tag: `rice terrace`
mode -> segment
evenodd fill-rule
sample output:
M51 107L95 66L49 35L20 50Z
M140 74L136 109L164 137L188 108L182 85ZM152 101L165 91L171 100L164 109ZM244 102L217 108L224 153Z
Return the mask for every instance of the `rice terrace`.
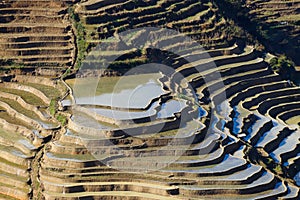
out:
M0 199L35 199L57 200L64 199L143 200L258 199L300 199L300 0L0 0Z

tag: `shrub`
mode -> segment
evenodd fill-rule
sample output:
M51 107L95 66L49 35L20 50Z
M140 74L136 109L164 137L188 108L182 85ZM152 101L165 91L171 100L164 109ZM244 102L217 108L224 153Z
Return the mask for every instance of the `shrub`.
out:
M272 58L269 63L273 71L274 71L281 75L284 79L291 80L292 76L295 71L295 66L293 62L289 60L286 56L282 55L281 56Z
M72 8L72 7L68 9L68 12L71 19L76 30L76 34L77 52L77 58L75 68L78 69L81 65L85 57L85 52L87 51L88 45L85 39L85 35L86 31L84 26L80 20L80 19L77 13L75 13L74 8Z
M58 114L56 118L61 124L63 126L65 126L67 123L67 117L61 114Z
M5 59L1 57L0 58L0 65L2 66L9 65L9 66L13 65L14 61L10 59Z
M69 67L64 73L62 76L62 78L66 78L67 76L71 74L71 69Z
M275 172L279 174L282 174L283 170L282 172L282 169L280 165L276 165L274 169Z
M53 116L56 114L58 106L57 103L58 102L54 99L53 98L50 102L49 109L50 114Z

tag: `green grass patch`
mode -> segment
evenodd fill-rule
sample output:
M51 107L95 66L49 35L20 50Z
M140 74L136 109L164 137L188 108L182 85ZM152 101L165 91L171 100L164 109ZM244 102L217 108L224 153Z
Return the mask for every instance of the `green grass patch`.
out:
M26 109L17 102L10 99L8 99L0 97L0 101L4 102L14 109L15 110L20 113L33 119L39 119L39 116L37 114L30 110Z
M33 83L21 83L21 84L29 86L37 89L44 93L45 95L51 99L53 99L57 98L61 96L61 94L59 90L53 87L41 84Z
M280 165L276 165L274 169L275 172L279 174L282 174L283 172L283 171Z
M53 98L50 102L49 107L49 111L52 116L54 116L55 115L57 111L58 105L57 101L54 99Z
M59 114L57 113L58 109L58 104L57 100L53 99L52 99L49 106L49 111L52 116L56 116L54 117L58 120L56 121L59 121L63 127L64 126L67 124L67 117L65 115Z
M14 167L21 169L27 169L27 167L25 166L19 165L15 163L9 161L0 157L0 163L3 163L8 165Z
M23 126L29 129L33 129L33 127L32 127L26 123L25 123L22 121L18 119L11 117L4 108L0 107L0 118L1 118L5 120L9 123L18 125Z
M19 181L21 181L25 183L27 182L27 178L18 176L16 175L10 174L6 172L1 171L1 174L5 176L10 177L13 179L15 179Z
M18 199L13 197L2 194L0 194L0 199L11 200L18 200ZM1 171L1 173L2 173L2 172Z
M58 114L56 117L56 119L60 122L62 126L65 126L67 123L67 117L61 114Z
M61 159L65 159L76 160L85 161L96 160L96 158L90 154L78 154L74 155L66 154L62 154L52 153L51 151L50 156L51 157Z
M285 122L290 125L299 124L300 122L300 116L295 116L290 118L286 121Z
M9 141L15 142L19 140L28 140L20 135L21 134L11 132L6 130L2 128L0 128L0 137L4 138Z
M37 106L46 106L46 105L40 98L29 92L24 91L15 89L3 88L0 87L0 91L16 95L20 96L23 100L30 104Z

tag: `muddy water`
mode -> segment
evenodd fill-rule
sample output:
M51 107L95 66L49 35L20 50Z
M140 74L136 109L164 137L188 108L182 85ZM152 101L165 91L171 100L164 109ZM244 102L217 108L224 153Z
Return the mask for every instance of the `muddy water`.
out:
M116 107L123 108L144 108L148 106L152 99L153 99L160 96L164 93L159 85L152 81L150 81L146 83L139 86L135 88L123 90L121 92L117 93L111 93L107 94L97 95L93 97L87 97L77 98L76 103L79 104L86 104L99 105Z
M162 90L161 84L157 80L162 77L158 73L156 74L132 75L120 77L110 77L92 78L72 79L65 81L70 85L73 90L76 103L81 105L83 104L108 106L128 108L142 108L147 106L153 98L158 97L166 92ZM70 100L66 100L62 103L66 105L70 104Z
M145 119L146 124L150 123L154 120L162 120L175 117L175 113L181 112L187 106L187 100L178 98L162 101L158 100L160 96L169 92L162 89L162 85L158 80L163 76L158 73L154 74L147 74L131 75L120 77L102 77L98 79L94 78L84 78L67 80L67 84L73 89L76 105L83 106L91 111L89 115L79 112L73 111L72 119L76 124L87 127L91 127L99 130L108 129L116 129L115 125L108 123L102 123L100 118L93 117L95 114L117 120L126 120L141 119L138 123L142 122ZM203 110L199 109L199 117L206 114ZM67 99L63 104L70 104ZM148 120L150 116L151 122L146 120L146 117ZM141 123L140 126L144 126Z

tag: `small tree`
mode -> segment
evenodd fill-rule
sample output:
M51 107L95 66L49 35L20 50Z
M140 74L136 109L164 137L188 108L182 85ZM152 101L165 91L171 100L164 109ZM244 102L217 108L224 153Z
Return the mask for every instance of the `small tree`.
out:
M270 61L270 65L275 72L281 75L284 79L291 80L292 74L295 72L294 63L287 58L286 56L282 55L281 56L273 58Z

